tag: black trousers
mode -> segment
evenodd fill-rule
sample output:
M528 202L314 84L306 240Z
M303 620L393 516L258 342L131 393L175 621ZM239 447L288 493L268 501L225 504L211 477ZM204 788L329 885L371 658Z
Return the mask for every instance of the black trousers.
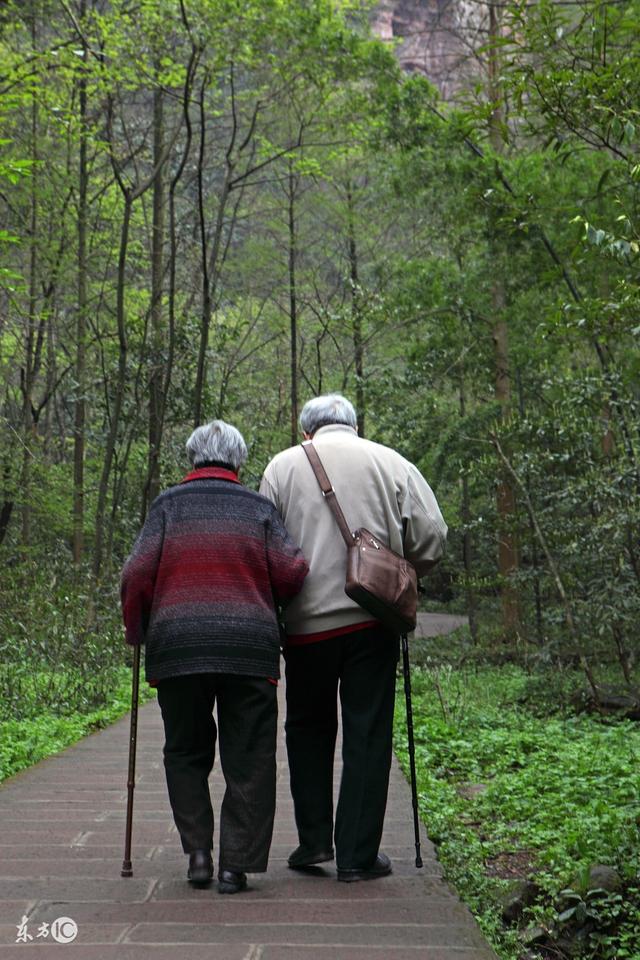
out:
M313 852L330 849L334 835L333 812L333 766L338 723L337 714L338 690L341 704L343 737L343 769L335 820L335 842L337 866L342 869L371 867L378 853L385 813L392 751L392 736L396 670L399 653L399 639L381 628L366 629L310 644L285 648L287 709L286 739L296 822L301 845Z
M194 674L161 680L158 685L158 697L165 728L164 762L170 802L184 852L212 848L214 822L208 780L215 758L216 735L218 731L221 768L226 786L221 809L219 855L220 869L248 872L262 872L266 870L275 814L277 709L276 686L265 679L226 674ZM213 715L213 703L217 703L218 730Z

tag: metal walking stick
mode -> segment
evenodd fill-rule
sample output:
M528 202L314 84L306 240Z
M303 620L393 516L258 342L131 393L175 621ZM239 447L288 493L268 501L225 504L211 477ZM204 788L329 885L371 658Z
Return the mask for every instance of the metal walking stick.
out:
M133 807L133 800L135 784L135 768L137 737L140 662L141 652L141 645L137 644L134 648L134 655L132 667L132 691L129 748L128 775L127 787L128 791L127 804L124 857L121 872L122 877L133 877L131 854Z
M415 755L411 693L411 686L408 641L407 635L403 634L401 638L402 648L405 697L411 784L414 828L416 857L415 862L416 868L423 868L420 846L417 787L416 780Z

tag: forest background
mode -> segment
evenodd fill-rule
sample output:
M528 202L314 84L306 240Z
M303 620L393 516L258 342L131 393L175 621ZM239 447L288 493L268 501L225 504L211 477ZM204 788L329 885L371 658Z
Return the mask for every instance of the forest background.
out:
M220 416L240 427L251 451L243 480L255 487L269 456L297 440L300 404L316 393L340 389L356 403L361 434L395 447L419 465L433 486L451 530L447 558L425 585L425 606L468 613L469 625L448 645L415 644L421 804L444 863L503 956L640 957L638 822L638 637L640 550L638 206L640 177L640 10L637 0L461 3L447 29L457 31L456 55L448 54L447 101L420 71L402 71L392 44L372 35L373 8L354 0L6 0L0 6L0 610L1 776L6 776L126 709L129 677L118 614L118 573L152 498L185 470L184 443L194 424Z

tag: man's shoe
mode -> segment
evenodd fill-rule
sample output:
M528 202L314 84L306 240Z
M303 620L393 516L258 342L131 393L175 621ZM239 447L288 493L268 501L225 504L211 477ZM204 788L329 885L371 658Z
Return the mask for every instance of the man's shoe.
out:
M245 873L226 870L220 870L218 877L218 892L221 894L233 894L238 893L246 889L247 885L247 877Z
M337 873L337 880L345 882L350 882L375 879L389 875L392 871L391 863L388 857L382 853L379 852L374 863L369 869L344 869L338 868Z
M213 879L213 864L210 850L198 849L190 853L189 857L188 880L195 885L206 885Z
M300 845L297 849L292 852L288 859L288 866L292 869L301 869L334 860L334 852L333 848L312 852Z

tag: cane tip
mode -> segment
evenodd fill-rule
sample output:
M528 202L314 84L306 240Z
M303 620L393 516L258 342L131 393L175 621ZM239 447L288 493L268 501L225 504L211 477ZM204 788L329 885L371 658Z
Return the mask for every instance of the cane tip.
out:
M131 861L124 861L121 871L121 877L125 878L126 877L132 877L133 873Z
M415 861L415 867L419 869L423 867L423 863L422 858L418 856Z

